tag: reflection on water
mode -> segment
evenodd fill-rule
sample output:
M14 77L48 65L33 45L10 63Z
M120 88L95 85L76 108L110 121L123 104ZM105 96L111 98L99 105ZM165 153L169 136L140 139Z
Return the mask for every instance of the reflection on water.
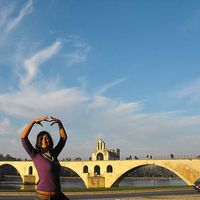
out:
M123 179L119 185L120 186L134 186L132 187L142 186L146 187L147 186L186 186L186 183L183 181L179 179L152 179L148 180L140 179L134 180L136 179L124 179L124 181Z
M70 179L66 180L68 179L63 179L65 180L61 180L61 186L63 189L66 188L85 188L85 185L83 181L79 179L74 179L68 180Z
M146 180L142 179L136 179L138 180L132 179L125 179L120 182L119 187L127 186L131 186L135 187L140 186L184 186L186 185L182 180L166 179ZM34 185L23 185L20 179L15 179L17 180L0 181L0 190L34 190L36 186ZM61 181L62 189L69 188L85 188L84 182L79 179L62 179Z

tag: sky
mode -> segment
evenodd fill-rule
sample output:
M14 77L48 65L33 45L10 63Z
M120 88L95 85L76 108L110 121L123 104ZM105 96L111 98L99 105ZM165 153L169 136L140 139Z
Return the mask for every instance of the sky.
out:
M29 158L21 144L20 135L25 126L35 119L45 116L53 116L59 118L63 123L68 134L68 141L59 158L71 158L80 157L87 160L94 151L98 139L104 140L108 149L120 149L122 159L131 155L141 157L146 155L159 156L168 156L172 153L176 156L196 156L200 154L200 44L200 1L196 0L104 0L76 0L43 0L0 0L0 131L0 153L22 158ZM43 123L44 127L35 124L29 137L34 146L37 133L42 130L50 131L55 143L59 140L58 126L49 127L49 123Z

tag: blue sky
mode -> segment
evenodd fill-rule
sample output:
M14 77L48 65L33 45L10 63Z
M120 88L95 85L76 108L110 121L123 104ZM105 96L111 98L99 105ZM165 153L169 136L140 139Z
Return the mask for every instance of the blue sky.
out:
M0 5L0 117L1 153L23 158L27 156L20 143L20 133L26 124L35 118L43 116L54 116L59 118L63 121L69 136L68 142L60 158L81 156L83 158L88 158L94 150L96 141L100 138L106 142L107 148L120 148L122 158L130 155L144 156L148 154L155 156L167 156L171 153L182 155L199 155L200 131L200 54L200 2L196 0L125 0L90 0L80 1L64 0L56 1L23 0L19 1L9 0L1 0ZM44 128L51 132L56 143L58 138L57 127L50 128L48 124L44 124ZM33 143L37 134L42 128L35 126L31 133L30 138Z

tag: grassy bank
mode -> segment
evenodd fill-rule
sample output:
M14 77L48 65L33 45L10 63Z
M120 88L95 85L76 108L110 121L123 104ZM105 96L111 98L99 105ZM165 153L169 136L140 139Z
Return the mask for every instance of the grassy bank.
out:
M182 180L178 177L175 177L171 178L167 177L126 177L122 180ZM83 180L79 177L61 177L61 180Z
M119 191L136 190L143 190L150 189L148 190L159 189L190 189L193 187L189 186L161 186L155 187L151 186L141 187L137 186L139 187L123 186L125 187L120 187L104 188L88 188L90 189L86 188L63 188L63 191L66 192L92 192L96 191L94 192L103 191Z
M151 186L145 187L134 187L128 186L130 187L125 186L124 187L120 187L104 188L71 188L63 188L62 191L65 192L101 192L118 191L129 191L134 190L132 191L139 190L153 190L172 189L190 189L193 187L191 186L161 186L155 187ZM18 190L8 189L6 190L0 190L0 194L2 192L35 192L35 190L34 189L26 190Z

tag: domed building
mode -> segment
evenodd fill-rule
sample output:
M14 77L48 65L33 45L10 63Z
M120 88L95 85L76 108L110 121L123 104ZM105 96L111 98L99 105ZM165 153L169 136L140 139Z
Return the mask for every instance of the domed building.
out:
M120 158L120 150L118 149L106 149L105 146L105 142L102 140L100 139L97 141L96 148L95 152L92 153L92 159L93 161L100 160L119 160Z

